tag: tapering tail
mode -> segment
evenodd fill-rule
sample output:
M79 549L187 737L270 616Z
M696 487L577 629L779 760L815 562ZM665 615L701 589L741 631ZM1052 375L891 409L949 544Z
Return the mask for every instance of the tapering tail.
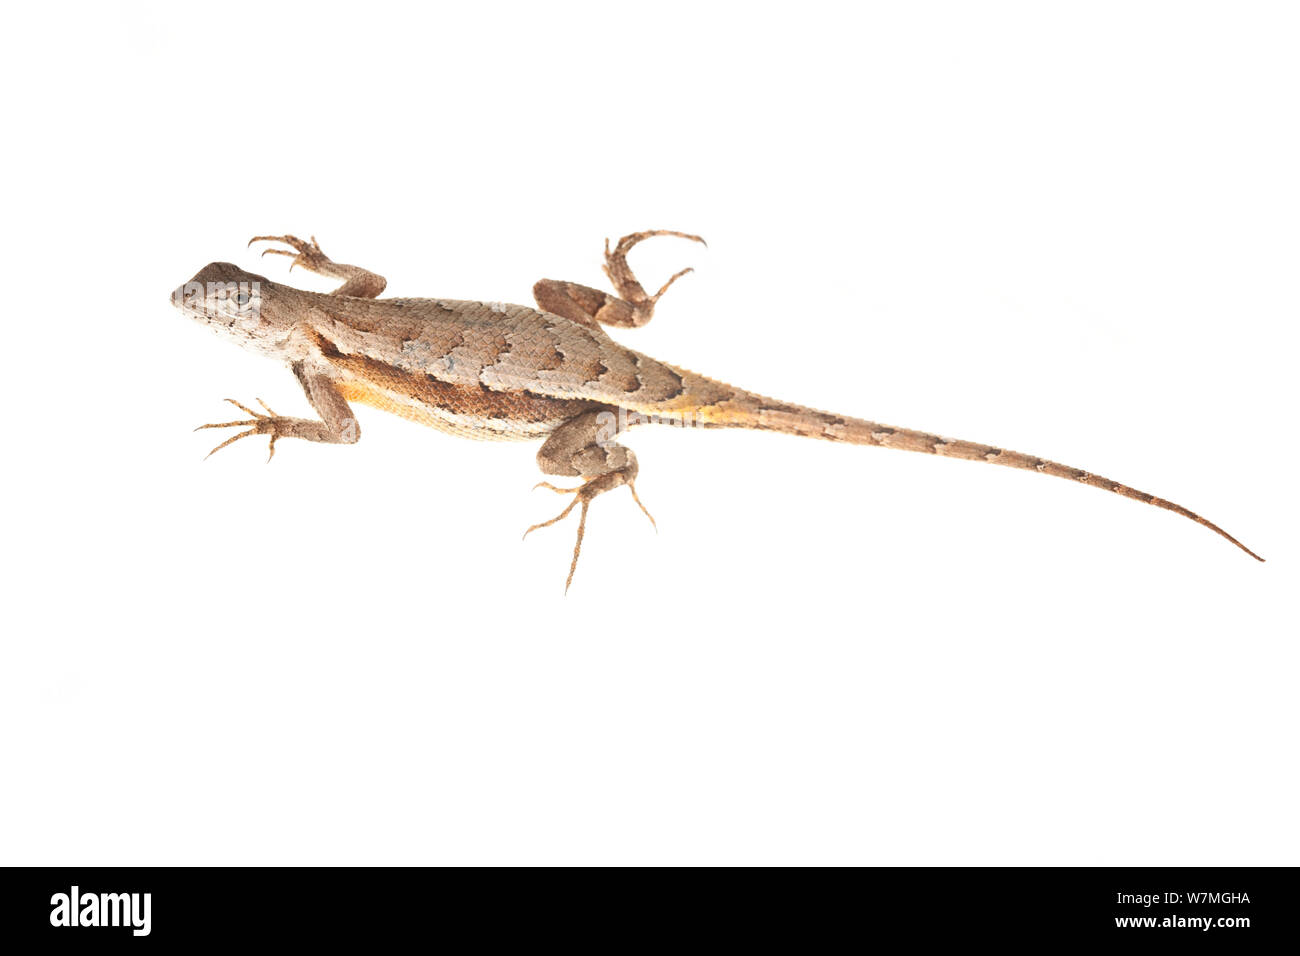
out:
M686 394L692 396L693 414L700 424L713 427L735 427L768 430L828 440L883 447L990 463L1054 476L1103 489L1179 514L1209 528L1261 563L1264 559L1220 527L1183 506L1086 471L1014 451L838 415L777 401L727 386L683 370L676 370L682 376Z
M827 419L842 422L843 438L837 439L857 444L868 444L990 463L1060 477L1115 493L1186 517L1212 530L1258 561L1265 560L1224 529L1181 505L1084 470L1017 452L962 440L954 440L907 429L895 428L857 419L837 419L829 415ZM837 440L834 434L826 434L826 438Z

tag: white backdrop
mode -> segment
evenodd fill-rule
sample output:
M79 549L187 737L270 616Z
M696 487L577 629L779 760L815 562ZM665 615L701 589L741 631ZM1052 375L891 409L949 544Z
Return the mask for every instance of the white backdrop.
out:
M0 862L29 864L466 863L1293 864L1297 862L1295 376L1300 193L1295 14L1285 4L672 4L254 5L198 13L148 3L6 13L6 378L4 635L0 643ZM285 368L221 342L171 308L167 294L210 260L229 260L282 281L287 261L243 249L254 233L316 234L328 254L386 274L391 294L526 302L540 276L599 284L601 240L646 227L698 231L711 246L657 239L633 255L647 286L690 264L649 327L613 334L646 353L783 399L1026 451L1096 471L1199 510L1270 559L1262 566L1184 518L1065 482L976 464L757 433L633 431L656 534L622 491L596 501L573 591L562 594L574 526L519 536L563 502L536 490L535 446L465 442L362 407L356 447L283 442L269 467L261 438L201 459L220 436L191 428L228 417L227 396L302 415L309 407ZM323 291L331 282L294 271L292 281Z

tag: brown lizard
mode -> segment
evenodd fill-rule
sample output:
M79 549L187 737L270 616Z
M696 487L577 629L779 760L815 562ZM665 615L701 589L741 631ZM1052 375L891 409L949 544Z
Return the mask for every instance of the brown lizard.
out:
M245 428L215 447L209 455L248 435L268 435L271 456L281 436L331 443L355 443L360 432L348 402L365 403L465 438L543 441L536 460L545 475L583 479L580 486L568 490L543 481L540 486L575 497L559 515L524 532L552 525L580 507L577 536L565 588L571 583L581 549L589 504L597 495L626 485L647 517L634 488L639 465L632 451L613 439L631 425L660 421L696 426L748 428L981 461L1069 479L1175 512L1209 528L1260 561L1264 560L1221 528L1184 507L1082 470L1017 452L825 412L764 397L654 359L614 342L601 326L628 328L646 325L663 293L690 268L674 274L654 295L648 295L627 264L628 251L650 236L675 236L703 243L701 237L658 229L630 234L605 251L605 270L618 296L570 282L542 279L533 288L538 307L425 298L379 298L387 280L366 268L331 262L313 237L308 243L293 236L259 236L250 241L280 242L293 249L267 248L320 275L345 280L330 294L313 293L273 282L226 262L213 262L173 293L172 300L182 311L243 346L288 363L320 420L281 416L262 403L263 414L227 398L249 418L199 428Z

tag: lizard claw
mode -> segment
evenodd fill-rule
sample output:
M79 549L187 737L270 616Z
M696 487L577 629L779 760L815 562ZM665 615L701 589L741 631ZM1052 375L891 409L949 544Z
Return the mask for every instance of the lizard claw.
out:
M700 236L672 230L649 230L632 233L622 237L618 242L612 254L614 256L626 256L635 245L648 238L659 236L669 236L681 238L697 242L707 247L707 242ZM605 243L605 254L607 258L611 258L610 243L607 237Z
M589 480L577 488L563 488L544 481L538 483L534 488L544 488L563 494L573 494L574 498L559 514L549 520L532 525L523 533L523 540L533 531L553 525L565 519L576 506L581 506L578 528L572 559L565 585L566 595L572 582L585 533L585 525L591 500L609 488L605 480L608 476L603 476ZM625 480L637 505L650 521L657 533L657 524L637 495L632 481Z
M631 274L626 261L626 257L633 247L648 238L659 236L672 236L697 242L707 247L707 243L701 236L670 230L651 230L628 234L620 239L611 253L609 238L605 239L605 272L613 281L623 277L625 273L629 279ZM650 303L656 303L673 283L683 276L694 271L693 267L676 272L654 295L647 297Z
M539 488L545 488L561 494L573 493L581 489L564 488L545 481L541 481L534 485L531 490L535 490Z
M681 238L707 245L704 239L697 235L670 230L649 230L624 235L611 250L610 240L606 237L604 253L605 261L603 269L630 313L614 324L644 325L651 319L655 306L668 289L679 279L695 270L689 267L672 275L653 295L648 294L632 271L627 261L627 255L636 245L648 238L659 236L669 236Z
M671 286L679 278L694 271L694 267L688 267L676 273L668 279L658 291L651 297L651 301L656 303Z
M242 427L248 429L230 437L215 447L205 456L205 460L220 450L242 438L258 434L269 434L269 445L268 464L274 455L276 441L279 436L278 423L282 418L258 397L257 401L268 414L262 414L247 407L233 399L228 398L224 400L252 417L247 420L205 424L197 427L195 431L211 428Z
M331 262L323 252L316 239L313 235L308 242L291 235L281 236L256 236L249 240L248 246L257 241L279 242L291 246L293 251L276 248L263 249L261 255L274 254L291 257L290 272L293 267L301 265L310 271L319 271L318 266Z
M572 489L553 489L559 491L571 491L575 493L574 498L561 513L549 520L534 525L528 528L523 535L525 539L532 531L555 524L567 517L577 505L581 504L581 509L577 534L571 565L565 583L565 591L566 595L571 585L578 560L585 531L585 525L592 494L583 494L584 488Z
M634 500L637 505L650 522L656 533L658 532L657 523L651 514L641 501L635 489L634 482L630 481L627 484Z
M583 504L583 521L585 522L586 509L589 499L585 501L580 497L575 497L563 511L553 518L546 521L535 524L526 529L521 540L526 539L529 534L536 530L550 526L557 523L565 518L581 500ZM566 489L557 489L557 491L565 491ZM573 491L575 489L567 489Z

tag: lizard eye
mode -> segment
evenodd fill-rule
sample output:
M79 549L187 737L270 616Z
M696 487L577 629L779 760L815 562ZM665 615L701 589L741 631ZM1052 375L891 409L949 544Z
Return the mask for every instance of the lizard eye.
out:
M240 291L233 296L233 300L238 307L242 308L248 305L251 300L251 295L245 291Z

